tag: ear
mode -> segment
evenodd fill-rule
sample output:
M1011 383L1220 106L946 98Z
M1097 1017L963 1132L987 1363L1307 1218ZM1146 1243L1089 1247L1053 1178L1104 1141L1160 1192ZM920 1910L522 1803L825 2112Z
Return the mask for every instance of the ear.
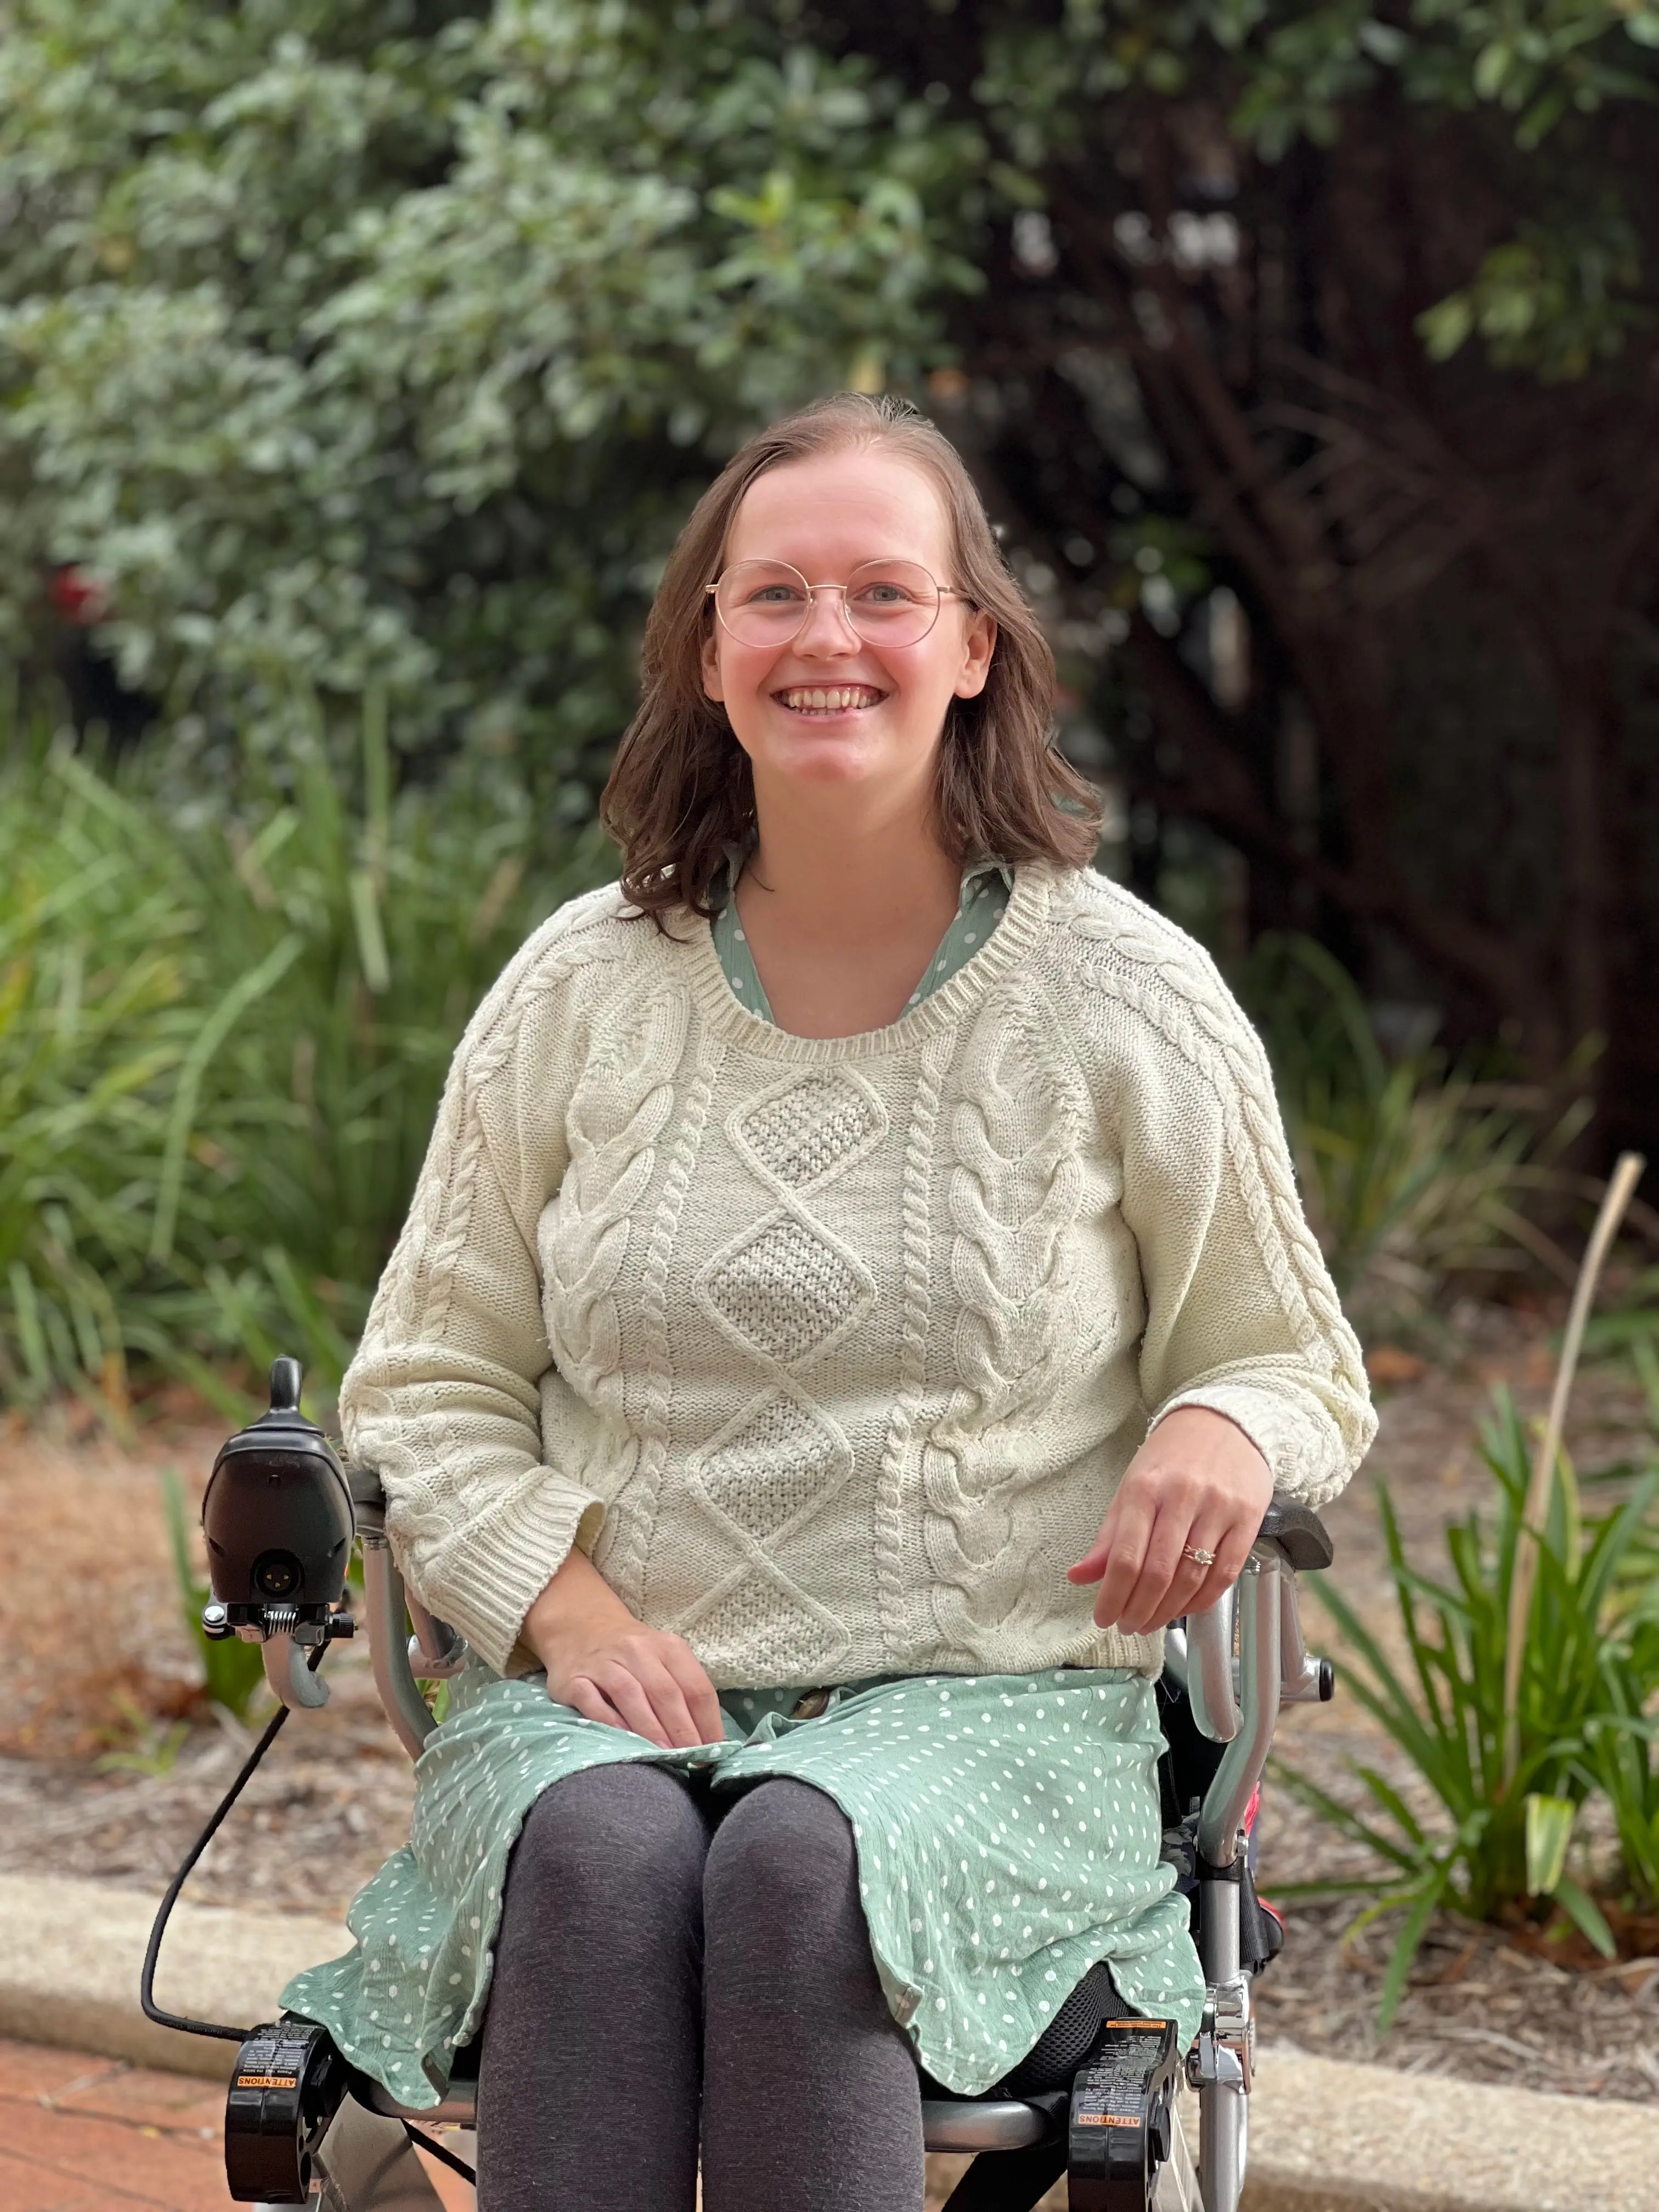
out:
M723 703L724 694L720 673L718 638L712 627L702 641L701 657L702 681L705 695L712 701Z
M998 633L996 620L988 611L975 610L966 626L963 664L954 688L955 696L965 698L979 696L988 681Z

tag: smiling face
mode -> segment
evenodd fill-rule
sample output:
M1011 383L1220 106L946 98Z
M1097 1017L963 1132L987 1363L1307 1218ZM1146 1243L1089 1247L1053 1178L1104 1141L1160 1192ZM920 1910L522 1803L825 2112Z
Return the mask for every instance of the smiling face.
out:
M715 620L703 647L702 671L708 696L723 704L733 732L752 764L757 803L788 786L861 786L872 795L927 805L947 711L952 698L975 696L984 688L996 636L994 618L956 599L943 599L932 630L917 643L900 647L869 642L850 628L841 592L817 594L803 629L782 647L743 643ZM812 585L844 585L865 562L902 560L921 565L944 587L957 585L947 515L939 492L927 471L875 446L838 451L772 468L752 482L735 511L722 567L753 561L787 562Z

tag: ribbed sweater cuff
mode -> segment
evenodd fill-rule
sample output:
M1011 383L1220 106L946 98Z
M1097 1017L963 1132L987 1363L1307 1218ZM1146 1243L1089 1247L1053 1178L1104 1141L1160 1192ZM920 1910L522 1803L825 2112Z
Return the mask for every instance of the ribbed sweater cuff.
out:
M1300 1403L1273 1388L1236 1382L1216 1382L1184 1391L1158 1410L1153 1427L1183 1407L1200 1407L1230 1419L1255 1444L1271 1470L1275 1490L1309 1504L1318 1505L1340 1490L1347 1473L1336 1424L1309 1396Z
M434 1578L445 1585L437 1608L482 1658L499 1673L507 1673L527 1610L576 1545L587 1551L597 1537L605 1509L602 1499L552 1470L543 1470L540 1480L528 1482L501 1511L463 1527Z

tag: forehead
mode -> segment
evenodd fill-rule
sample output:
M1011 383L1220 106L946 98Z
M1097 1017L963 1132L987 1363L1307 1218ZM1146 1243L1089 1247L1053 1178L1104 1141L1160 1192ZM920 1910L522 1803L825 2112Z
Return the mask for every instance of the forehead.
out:
M815 456L779 465L758 477L745 491L733 517L725 551L727 562L763 557L788 562L814 580L826 568L847 567L878 556L900 556L919 561L941 579L951 564L951 531L940 489L925 466L881 448L862 448Z

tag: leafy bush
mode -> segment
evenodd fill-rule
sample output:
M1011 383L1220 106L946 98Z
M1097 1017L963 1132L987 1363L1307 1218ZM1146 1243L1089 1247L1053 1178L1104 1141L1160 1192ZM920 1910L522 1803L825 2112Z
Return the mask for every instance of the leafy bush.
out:
M1358 1316L1378 1325L1412 1320L1450 1278L1502 1275L1543 1261L1570 1275L1570 1265L1525 1212L1529 1198L1553 1182L1551 1163L1582 1126L1586 1107L1553 1112L1543 1092L1480 1081L1429 1049L1389 1058L1358 986L1328 951L1307 938L1265 938L1255 951L1243 989L1268 1042L1306 1209L1345 1301Z
M404 741L514 749L550 786L609 747L626 718L652 578L684 514L741 436L784 404L938 355L940 301L981 281L963 251L974 229L981 137L852 58L813 52L790 9L635 5L631 0L249 0L228 9L185 0L32 0L6 10L0 46L0 200L8 213L0 275L0 463L9 524L0 544L0 641L22 653L37 630L42 566L81 563L107 598L104 636L126 678L240 747L280 734L292 677L350 699L390 686Z
M1613 1593L1659 1488L1659 1470L1644 1475L1615 1510L1585 1521L1571 1462L1562 1454L1555 1465L1523 1650L1519 1705L1519 1753L1511 1780L1504 1779L1504 1669L1510 1597L1530 1470L1527 1434L1513 1401L1500 1391L1482 1434L1483 1454L1497 1484L1491 1525L1476 1512L1445 1532L1449 1577L1436 1581L1407 1564L1387 1486L1379 1486L1379 1507L1408 1668L1403 1674L1340 1592L1315 1583L1351 1655L1345 1683L1401 1752L1442 1816L1425 1823L1388 1778L1366 1765L1355 1767L1367 1805L1356 1811L1290 1766L1279 1770L1291 1791L1391 1869L1360 1920L1407 1907L1382 1987L1382 2021L1387 2026L1431 1915L1442 1905L1483 1920L1550 1896L1596 1948L1609 1955L1615 1947L1604 1915L1588 1890L1566 1871L1569 1843L1584 1800L1617 1783L1628 1811L1619 1825L1627 1875L1638 1892L1653 1896L1659 1790L1643 1716L1659 1682L1659 1638L1649 1620L1613 1621ZM1368 1881L1315 1886L1370 1889Z
M292 784L248 819L179 824L142 784L100 773L59 746L0 763L0 1392L26 1403L66 1386L120 1413L130 1356L140 1352L192 1382L234 1416L245 1406L222 1379L228 1355L263 1369L277 1349L296 1350L324 1386L338 1378L407 1202L453 1044L473 1006L520 939L553 905L608 872L596 832L564 833L540 843L526 807L459 786L393 795L384 723L372 700L360 733L361 794L349 801L318 744L300 754Z

